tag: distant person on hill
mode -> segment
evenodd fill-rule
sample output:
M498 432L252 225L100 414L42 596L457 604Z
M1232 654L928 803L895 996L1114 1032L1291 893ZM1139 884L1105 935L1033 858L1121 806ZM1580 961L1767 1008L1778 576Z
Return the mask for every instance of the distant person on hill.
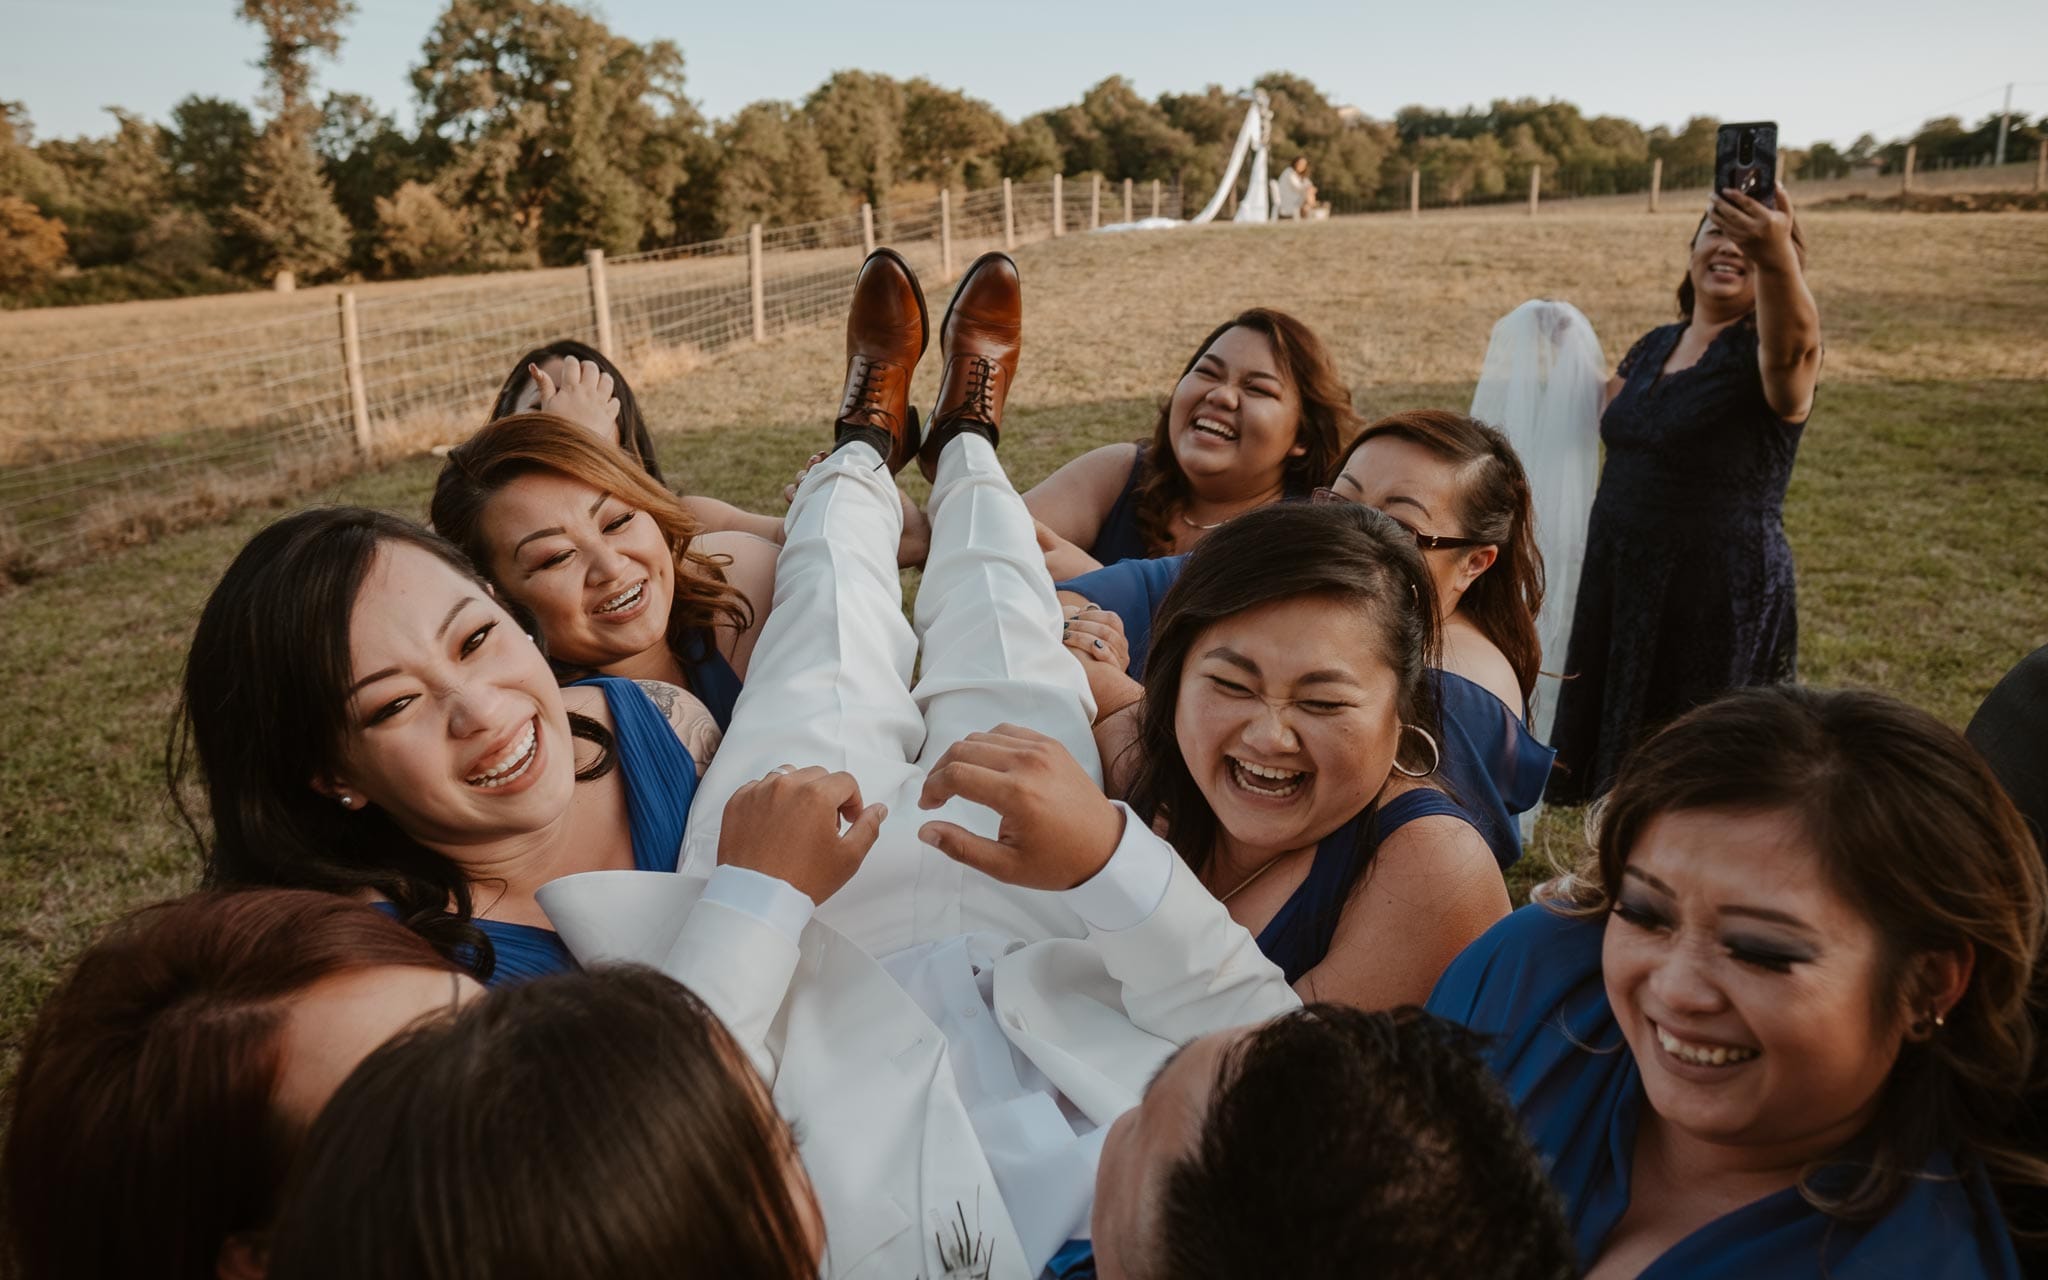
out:
M614 441L659 484L668 485L658 462L654 444L636 398L622 370L604 354L582 342L563 338L528 352L513 365L492 405L489 422L522 413L545 412L576 422L601 439ZM705 532L743 532L780 544L783 528L782 517L754 513L713 497L677 491L683 505ZM929 540L929 525L921 509L904 497L905 531L898 562L906 566L922 563Z
M1583 804L1605 791L1632 749L1662 724L1731 688L1790 680L1795 675L1797 630L1794 564L1783 526L1783 503L1801 435L1812 410L1822 355L1821 320L1804 278L1805 244L1788 194L1779 186L1774 209L1733 190L1715 196L1692 236L1688 269L1677 290L1679 322L1652 330L1634 344L1611 379L1601 431L1607 454L1591 514L1553 738L1559 769L1548 794L1554 803Z
M1309 177L1309 159L1304 153L1296 157L1290 166L1284 169L1277 180L1279 195L1276 211L1279 218L1305 219L1313 216L1318 206L1317 189Z
M1599 466L1599 432L1607 369L1598 338L1587 318L1568 302L1540 298L1521 305L1494 326L1470 414L1505 433L1526 470L1532 505L1532 524L1544 575L1543 607L1537 621L1542 675L1531 697L1530 727L1539 740L1549 742L1567 653L1570 628Z
M1149 441L1101 446L1069 462L1025 494L1054 578L1066 579L1127 558L1174 555L1191 550L1206 534L1236 515L1282 499L1304 500L1329 472L1357 421L1348 387L1342 382L1321 340L1304 323L1280 311L1254 307L1227 321L1205 336L1162 406Z

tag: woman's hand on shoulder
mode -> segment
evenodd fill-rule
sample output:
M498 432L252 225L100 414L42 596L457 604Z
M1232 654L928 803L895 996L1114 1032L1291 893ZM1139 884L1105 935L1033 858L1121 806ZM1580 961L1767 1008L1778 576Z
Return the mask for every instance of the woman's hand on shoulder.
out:
M1128 479L1137 456L1138 444L1127 442L1098 447L1071 460L1022 496L1033 517L1061 538L1078 546L1092 545Z
M722 739L722 732L709 709L693 694L681 687L663 681L635 680L638 686L662 713L679 740L691 754L700 777L708 766Z

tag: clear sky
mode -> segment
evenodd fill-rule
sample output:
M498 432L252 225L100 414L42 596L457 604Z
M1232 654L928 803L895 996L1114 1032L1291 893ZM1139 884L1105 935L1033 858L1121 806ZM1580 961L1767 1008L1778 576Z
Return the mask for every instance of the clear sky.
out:
M1122 73L1147 97L1219 84L1236 91L1271 69L1307 76L1333 99L1382 118L1411 103L1454 108L1502 97L1560 98L1652 126L1706 113L1726 119L1778 119L1787 145L1895 136L1938 114L1962 114L1970 123L1999 108L2005 82L2016 81L2015 108L2035 118L2048 111L2048 0L1734 0L1692 5L1620 0L1419 0L1337 3L1320 0L1185 0L1173 5L1122 0L1041 0L982 5L911 0L682 3L678 0L609 0L594 6L613 28L636 39L671 38L685 51L688 94L714 118L761 98L799 99L837 68L930 78L987 100L1012 119L1075 100L1093 82ZM0 97L25 101L41 138L111 130L102 108L117 105L158 120L187 93L255 101L257 32L235 18L237 0L0 0ZM441 5L437 0L360 0L337 61L317 60L318 86L360 92L408 122L411 118L410 68Z

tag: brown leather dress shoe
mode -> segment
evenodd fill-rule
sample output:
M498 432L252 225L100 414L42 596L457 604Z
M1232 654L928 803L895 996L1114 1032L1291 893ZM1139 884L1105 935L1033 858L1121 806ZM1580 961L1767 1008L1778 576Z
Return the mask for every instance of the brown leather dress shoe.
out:
M893 250L881 248L868 255L857 278L847 321L847 364L844 395L835 421L835 440L872 431L885 435L893 445L886 458L889 471L896 474L919 451L920 435L915 411L908 406L912 375L928 341L928 317L922 290L908 264Z
M934 479L941 449L967 426L983 429L992 443L998 439L1006 398L1016 372L1021 345L1021 284L1015 262L1003 252L990 252L973 262L956 290L941 327L941 349L944 362L940 386L918 461L927 479Z

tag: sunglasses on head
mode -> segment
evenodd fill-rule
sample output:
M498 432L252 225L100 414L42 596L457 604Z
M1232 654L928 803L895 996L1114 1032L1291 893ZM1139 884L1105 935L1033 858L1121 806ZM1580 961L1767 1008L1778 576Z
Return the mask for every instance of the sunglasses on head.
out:
M1388 516L1411 535L1419 548L1424 550L1465 548L1492 545L1490 540L1442 535L1433 535L1421 533L1397 518ZM1321 486L1311 491L1311 501L1318 504L1357 503L1355 499L1350 498L1327 486Z

